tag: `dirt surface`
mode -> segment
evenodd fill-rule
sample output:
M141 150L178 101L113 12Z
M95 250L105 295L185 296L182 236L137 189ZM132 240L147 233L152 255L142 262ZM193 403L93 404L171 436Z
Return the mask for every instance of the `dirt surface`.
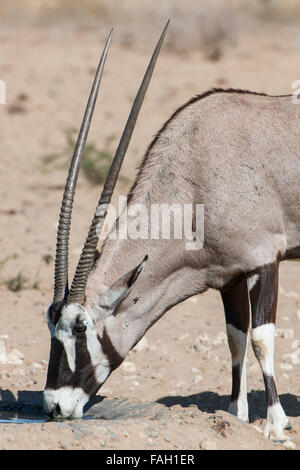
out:
M44 311L52 299L53 267L57 219L66 173L65 165L44 157L61 152L66 142L64 130L79 126L93 75L103 43L103 34L94 29L34 28L25 27L16 29L3 27L0 34L1 60L1 80L5 80L7 93L6 104L0 106L1 134L0 187L0 251L1 303L0 330L0 407L10 407L13 411L41 407L41 390L45 384L50 342ZM172 309L146 334L145 338L128 356L124 364L111 375L98 394L98 402L89 408L85 413L98 419L20 424L0 423L0 449L287 449L284 445L267 440L261 433L266 421L266 405L262 376L252 350L248 350L248 395L250 407L250 424L244 424L226 412L231 388L231 367L221 300L218 292L210 291L203 295L194 297ZM244 34L234 46L225 48L219 60L210 60L200 51L178 54L162 51L122 171L127 183L118 184L116 195L125 194L129 182L133 181L136 167L153 135L174 110L192 96L214 86L243 88L277 94L291 93L291 83L300 77L300 42L297 28L277 29ZM292 430L286 431L296 447L300 448L300 263L283 263L280 272L280 289L276 343L276 368L277 386L282 404L292 424ZM89 138L100 150L109 145L115 148L132 101L159 32L155 30L152 41L143 49L122 46L116 42L112 45ZM80 174L72 224L70 267L74 268L101 188L93 186ZM152 404L139 414L121 416L109 415L103 418L103 403L111 413L120 398L138 409L141 404Z

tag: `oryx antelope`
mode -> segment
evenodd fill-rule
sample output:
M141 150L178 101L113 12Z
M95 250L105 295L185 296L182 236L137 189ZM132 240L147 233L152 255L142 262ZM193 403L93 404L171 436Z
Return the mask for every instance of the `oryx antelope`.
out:
M168 309L189 297L211 288L219 290L224 304L229 345L232 357L232 391L229 411L247 422L248 416L245 357L248 332L264 378L268 408L265 435L284 438L283 429L290 425L278 399L274 376L274 335L278 288L278 268L281 260L300 258L300 124L297 106L292 103L291 96L273 96L245 91L214 89L195 97L175 111L152 141L140 166L136 180L127 197L128 207L135 203L147 205L166 203L204 204L204 244L200 250L187 251L181 239L162 240L106 238L99 255L96 249L99 235L141 104L166 32L166 27L155 50L136 98L102 191L101 197L77 266L72 285L68 287L68 243L74 194L81 156L88 131L111 35L107 41L96 75L72 160L63 197L58 227L53 301L47 311L47 319L51 335L51 346L47 381L44 393L44 409L55 417L81 417L84 406L147 331ZM122 222L120 217L112 230L119 230Z

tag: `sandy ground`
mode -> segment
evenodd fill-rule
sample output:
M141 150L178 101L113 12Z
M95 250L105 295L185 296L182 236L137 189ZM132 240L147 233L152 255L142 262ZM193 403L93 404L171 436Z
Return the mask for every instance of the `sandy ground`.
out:
M38 403L45 383L50 340L43 312L52 299L53 262L46 264L47 255L54 255L57 219L66 170L56 164L46 166L42 157L61 151L65 144L64 129L79 126L94 71L103 43L96 30L22 28L15 30L2 28L0 33L1 71L0 79L5 81L7 90L7 105L0 105L1 134L0 193L0 278L1 304L0 337L0 396L2 404L10 402L18 408L29 402ZM97 395L108 399L125 398L134 403L153 402L160 412L126 419L91 420L25 424L0 424L0 449L285 449L284 445L266 440L260 432L265 425L266 411L262 377L252 350L248 350L248 384L250 411L250 424L245 424L226 413L231 389L231 367L221 300L217 292L210 291L203 295L194 297L172 309L147 333L144 341L130 353L125 364L113 373ZM300 78L300 43L297 30L278 30L245 35L232 47L227 47L218 61L209 61L200 51L181 54L162 51L121 174L133 182L136 166L153 135L174 110L192 96L214 86L243 88L277 94L290 93L292 81ZM286 432L300 450L300 264L284 263L280 272L280 289L276 343L276 374L278 394L294 429ZM115 146L159 31L157 31L145 51L112 44L89 140L103 149L109 140ZM101 188L93 187L81 174L76 197L71 240L71 270L76 262ZM6 283L20 273L27 279L22 290L13 293ZM124 184L119 184L116 195L127 193Z

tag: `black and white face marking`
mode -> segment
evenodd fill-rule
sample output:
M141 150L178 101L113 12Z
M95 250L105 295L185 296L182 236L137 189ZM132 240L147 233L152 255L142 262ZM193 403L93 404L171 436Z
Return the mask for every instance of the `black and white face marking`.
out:
M104 322L101 337L97 333L93 319L86 309L80 304L65 305L62 300L59 304L52 304L46 312L48 325L51 335L51 347L46 386L44 393L44 407L46 411L54 416L63 418L70 417L77 418L82 416L84 406L92 395L96 393L112 371L122 362L123 358L115 348L106 330ZM140 264L119 279L108 289L102 299L102 319L106 319L112 315L117 307L129 294L141 272L148 257L147 254Z
M46 386L44 393L44 407L46 412L60 418L78 418L82 416L84 406L92 395L99 389L110 373L109 363L104 354L92 319L85 308L79 304L63 305L60 311L50 306L47 311L47 320L51 336L51 347Z

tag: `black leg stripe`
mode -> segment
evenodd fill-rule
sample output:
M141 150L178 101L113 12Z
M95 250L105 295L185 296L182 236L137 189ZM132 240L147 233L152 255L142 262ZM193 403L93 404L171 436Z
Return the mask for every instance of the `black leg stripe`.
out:
M278 261L269 265L265 265L254 272L260 275L256 283L250 291L250 299L252 310L252 329L267 323L275 323L276 316L278 289Z
M267 375L269 374L264 373L263 375L265 386L266 391L267 405L271 406L279 402L278 396L275 383L273 376Z
M234 365L236 366L232 366L232 388L231 401L234 401L238 399L240 391L240 384L241 380L240 373L240 366L238 365Z
M221 290L221 294L223 302L226 320L226 323L233 325L237 329L245 333L247 333L249 326L250 315L249 302L248 290L247 281L244 277L237 282L237 283L232 286L227 286Z

